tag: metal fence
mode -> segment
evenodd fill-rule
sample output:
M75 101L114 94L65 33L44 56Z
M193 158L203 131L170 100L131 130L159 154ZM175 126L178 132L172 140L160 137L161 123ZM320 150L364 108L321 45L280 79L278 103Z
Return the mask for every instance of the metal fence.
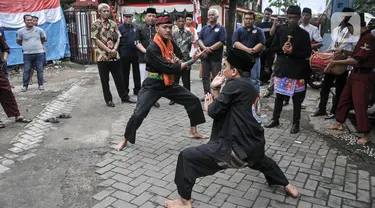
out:
M96 20L97 16L96 10L92 10L87 8L77 9L72 9L64 11L65 18L67 23L67 27L69 39L71 54L71 61L82 64L90 64L95 63L96 57L95 51L96 49L90 37L91 31L91 27L92 23Z

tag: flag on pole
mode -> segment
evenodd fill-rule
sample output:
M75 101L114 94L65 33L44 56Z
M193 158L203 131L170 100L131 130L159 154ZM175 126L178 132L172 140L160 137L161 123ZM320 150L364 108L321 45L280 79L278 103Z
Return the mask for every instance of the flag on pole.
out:
M197 25L197 32L200 32L202 28L202 25L201 12L199 0L194 0L194 12L193 19L195 23L196 21Z

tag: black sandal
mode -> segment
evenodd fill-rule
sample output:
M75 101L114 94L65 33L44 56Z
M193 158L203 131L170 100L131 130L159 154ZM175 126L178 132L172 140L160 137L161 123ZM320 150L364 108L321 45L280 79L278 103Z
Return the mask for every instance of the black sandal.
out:
M29 123L33 120L31 119L27 119L23 117L19 117L18 120L17 118L15 122L25 123Z
M0 123L0 128L5 128L5 126L1 120Z
M57 117L55 118L71 118L73 117L69 114L63 113L61 114Z
M45 122L56 123L60 123L60 121L56 118L49 118L45 120Z

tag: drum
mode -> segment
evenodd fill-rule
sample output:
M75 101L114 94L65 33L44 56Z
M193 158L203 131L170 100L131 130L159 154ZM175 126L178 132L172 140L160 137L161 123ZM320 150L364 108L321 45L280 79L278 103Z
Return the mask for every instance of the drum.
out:
M314 52L310 58L310 65L311 69L321 71L319 72L324 72L324 70L328 65L331 60L340 60L346 57L344 55L339 53L340 54L328 53L316 52L315 54ZM331 68L331 70L326 73L331 73L335 75L339 75L345 72L347 68L347 65L336 65Z

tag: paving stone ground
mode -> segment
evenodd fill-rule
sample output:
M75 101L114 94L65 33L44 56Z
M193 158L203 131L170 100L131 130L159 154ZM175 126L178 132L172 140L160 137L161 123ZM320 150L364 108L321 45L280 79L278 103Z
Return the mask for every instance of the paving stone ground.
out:
M282 187L271 187L267 185L264 177L260 172L249 169L236 170L232 169L221 171L214 175L198 179L193 190L193 207L212 208L272 207L277 208L291 207L308 208L334 207L351 208L366 208L375 207L375 176L370 174L369 169L358 167L356 161L352 161L350 155L346 155L328 143L325 138L308 125L309 119L305 111L303 118L302 132L295 135L290 135L291 106L287 106L282 115L282 125L278 128L265 130L266 144L266 154L277 162L287 177L298 189L301 194L299 198L294 199L286 195ZM118 152L113 149L116 143L121 140L126 123L131 115L135 105L128 105L116 121L112 124L111 135L109 145L113 150L98 164L96 172L102 180L96 189L96 193L93 197L97 202L94 208L133 208L163 207L164 200L178 197L174 180L175 168L179 152L185 148L198 145L207 141L188 139L189 120L183 107L178 105L168 106L169 100L160 99L161 107L152 109L138 131L136 143L127 147L124 151ZM192 71L193 82L192 91L197 95L202 95L202 85L198 77L198 71ZM270 117L273 106L273 98L264 99L264 116L265 123ZM200 132L210 134L212 120L206 115L207 122L199 127ZM313 111L316 100L307 99L308 111ZM317 97L317 91L309 93Z

